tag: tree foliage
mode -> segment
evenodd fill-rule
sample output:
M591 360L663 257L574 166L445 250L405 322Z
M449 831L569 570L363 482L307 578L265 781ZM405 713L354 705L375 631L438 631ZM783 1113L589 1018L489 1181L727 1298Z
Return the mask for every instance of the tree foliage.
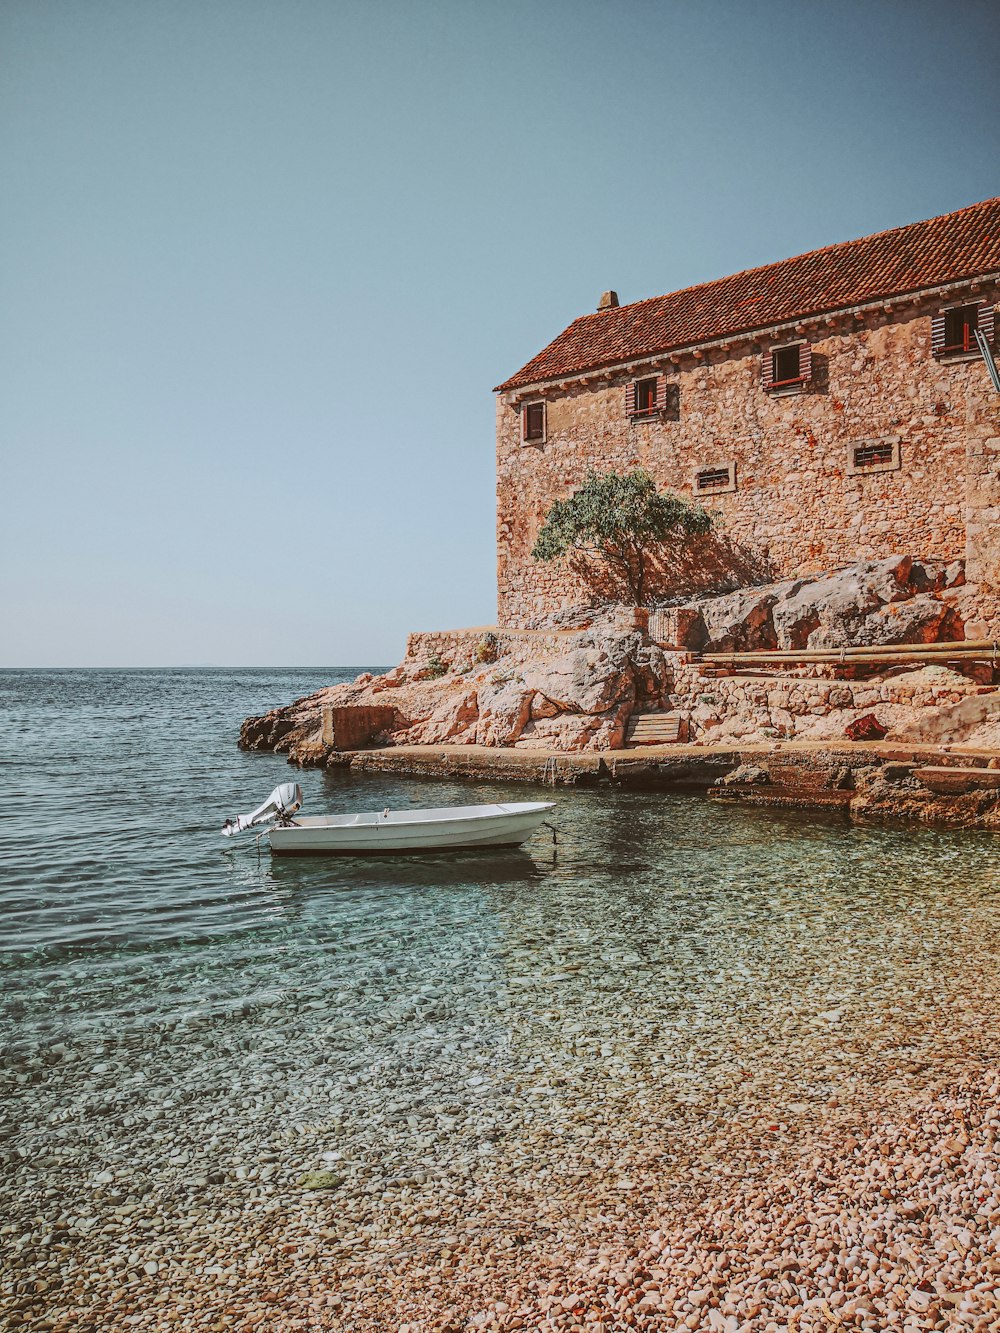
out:
M652 477L642 469L623 474L589 472L582 485L566 499L552 503L532 551L533 558L548 562L576 551L600 558L620 582L636 606L645 603L650 558L655 548L679 537L707 534L713 522L712 515L698 505L692 505L675 495L658 493Z

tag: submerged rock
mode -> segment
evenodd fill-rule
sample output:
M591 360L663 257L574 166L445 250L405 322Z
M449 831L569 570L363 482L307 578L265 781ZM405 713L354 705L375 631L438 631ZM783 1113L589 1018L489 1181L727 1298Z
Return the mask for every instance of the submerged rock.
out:
M344 1183L344 1176L338 1174L328 1170L312 1170L304 1173L298 1181L299 1187L308 1190L316 1190L338 1188Z

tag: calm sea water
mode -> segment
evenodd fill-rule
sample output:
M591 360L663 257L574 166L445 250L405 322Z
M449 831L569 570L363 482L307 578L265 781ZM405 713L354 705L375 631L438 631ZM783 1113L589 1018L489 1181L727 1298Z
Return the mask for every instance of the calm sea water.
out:
M560 844L555 861L546 832L521 851L384 860L304 860L223 854L221 819L257 805L279 781L297 776L312 812L553 795L528 789L291 771L279 756L242 754L235 745L241 719L356 672L322 670L14 671L0 674L2 825L0 844L0 1041L10 1054L66 1039L84 1043L146 1025L281 1009L282 996L337 996L345 1014L418 1002L426 992L447 995L456 1033L476 1025L485 1001L504 997L504 1012L557 1016L547 1055L560 1043L617 1042L626 1018L675 1055L715 1045L741 1043L747 1059L789 1056L806 1033L850 1032L856 1061L926 1059L943 1019L960 1014L970 1041L996 987L998 841L991 835L853 826L838 819L716 807L702 798L599 790L556 790Z

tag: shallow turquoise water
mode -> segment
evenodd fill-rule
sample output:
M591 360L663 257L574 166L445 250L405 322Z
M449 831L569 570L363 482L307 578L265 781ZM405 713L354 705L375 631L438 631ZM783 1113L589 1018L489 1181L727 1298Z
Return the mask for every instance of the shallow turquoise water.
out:
M560 846L554 861L546 832L524 850L391 860L283 860L246 852L226 857L218 830L224 816L253 807L292 773L279 756L241 754L235 743L241 719L355 671L89 671L2 673L3 838L0 842L0 1042L11 1057L62 1040L86 1043L146 1025L229 1016L253 1029L255 1009L280 1012L284 1003L335 1002L347 1023L411 1011L455 1035L485 1024L500 1042L537 1044L545 1067L606 1046L617 1057L671 1065L675 1089L707 1059L791 1068L811 1042L836 1031L838 1056L809 1084L815 1097L857 1064L928 1059L937 1025L961 1007L963 1030L976 1030L971 1006L993 993L999 844L993 835L855 826L830 817L720 808L701 798L604 790L556 790ZM308 811L362 809L552 795L491 784L454 784L303 772Z

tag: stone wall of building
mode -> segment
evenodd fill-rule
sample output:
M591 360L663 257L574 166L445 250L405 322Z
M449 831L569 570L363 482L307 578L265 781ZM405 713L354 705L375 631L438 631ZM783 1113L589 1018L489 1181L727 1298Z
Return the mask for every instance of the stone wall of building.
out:
M979 356L940 362L931 356L931 315L945 303L940 296L896 308L827 318L770 340L674 357L617 375L591 375L538 393L498 395L497 416L499 626L527 626L595 599L594 583L564 561L542 564L531 559L531 548L549 505L580 485L588 469L625 471L642 466L665 488L692 499L695 470L729 462L736 466L736 490L702 499L719 516L715 530L660 582L659 595L722 589L788 574L809 574L867 558L901 554L940 560L966 559L968 578L982 593L979 630L998 627L996 590L1000 585L1000 402ZM800 337L812 345L813 378L805 392L766 393L761 386L761 349ZM664 373L673 387L677 410L654 419L630 422L625 412L625 386L638 375ZM856 475L849 466L849 446L865 441L896 441L899 468ZM546 438L543 444L522 444L519 404L538 396L546 402ZM975 291L969 300L997 300L997 287Z

